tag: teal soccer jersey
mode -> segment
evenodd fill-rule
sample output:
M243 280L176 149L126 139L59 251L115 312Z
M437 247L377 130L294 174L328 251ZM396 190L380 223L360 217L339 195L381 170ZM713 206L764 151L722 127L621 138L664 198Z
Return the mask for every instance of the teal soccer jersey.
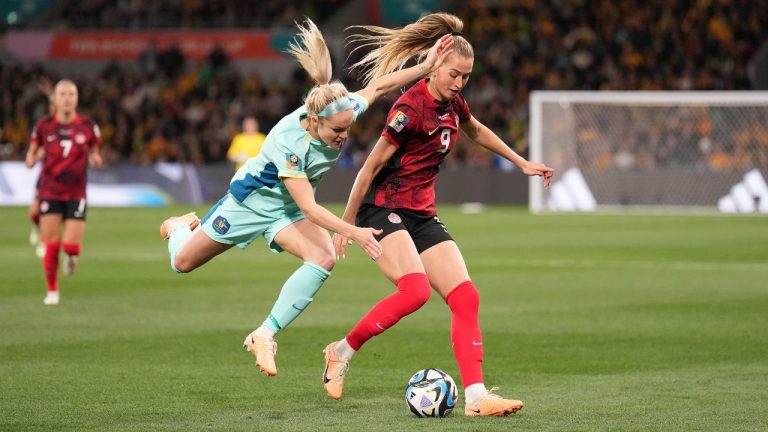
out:
M307 178L315 190L323 175L334 166L341 151L312 138L299 122L306 116L306 108L302 106L283 118L268 134L259 155L248 160L232 178L227 196L211 209L201 223L206 233L213 239L221 243L234 244L244 248L257 237L263 234L274 251L280 248L271 242L279 230L304 217L281 179L288 178ZM353 108L353 122L366 110L368 105L364 97L350 92L349 98Z
M247 162L234 176L230 184L230 193L239 202L260 214L291 210L297 207L281 179L286 177L307 178L315 190L324 173L334 166L340 154L340 149L335 149L311 137L302 127L299 121L306 116L306 108L302 106L283 118L269 133L264 143L261 153ZM362 97L354 93L349 94L354 109L353 122L367 109L367 101Z

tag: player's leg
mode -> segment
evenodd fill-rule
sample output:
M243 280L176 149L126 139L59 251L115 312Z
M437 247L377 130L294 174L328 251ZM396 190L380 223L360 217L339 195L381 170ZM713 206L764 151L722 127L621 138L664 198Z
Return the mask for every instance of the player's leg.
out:
M84 219L64 219L64 231L62 236L61 247L65 254L65 261L62 272L66 275L72 275L77 267L78 261L82 248L82 238L83 240L86 224Z
M63 270L64 275L72 275L76 268L82 247L82 240L84 236L87 207L85 199L65 202L65 208L63 217L64 231L62 235L61 247L66 255Z
M169 239L169 250L173 270L178 273L186 273L190 272L206 263L216 256L228 250L235 245L220 243L210 238L204 230L200 229L192 231L187 227L182 227L179 229L174 230Z
M229 249L241 239L248 230L247 225L242 223L242 218L252 216L252 212L241 206L233 204L228 194L212 206L201 222L193 212L180 216L167 218L162 224L160 228L161 237L168 240L168 249L172 270L178 273L185 273L190 272L211 260L214 257Z
M269 229L265 236L275 251L284 250L299 258L303 263L284 283L278 297L266 319L259 327L246 337L244 345L256 358L256 364L262 372L272 377L277 374L274 358L276 351L275 335L297 318L312 302L316 294L330 275L335 263L334 251L328 231L303 218L295 221L288 219L279 221ZM295 218L304 217L298 213Z
M32 226L29 238L30 245L36 248L40 245L40 227L39 200L37 194L33 199L28 209L28 216L32 225Z
M43 264L47 287L47 294L43 304L51 305L59 304L58 276L59 255L61 236L61 226L63 218L64 204L59 201L46 201L41 201L40 231L42 237L46 239L46 249Z
M462 381L465 391L465 414L474 416L507 415L515 412L524 406L520 401L501 398L487 390L484 384L482 369L483 353L482 336L478 321L479 307L479 292L471 281L462 254L453 240L440 242L421 252L421 258L432 286L447 303L451 311L451 338L454 352L459 368Z
M415 246L408 232L401 223L399 227L385 227L384 238L380 240L385 253L375 262L386 277L396 285L397 291L381 300L361 318L345 338L330 344L325 348L326 367L323 379L327 394L336 400L342 397L344 381L349 361L355 352L361 348L364 343L396 324L400 319L412 313L425 304L430 295L430 287ZM370 226L386 226L373 222Z

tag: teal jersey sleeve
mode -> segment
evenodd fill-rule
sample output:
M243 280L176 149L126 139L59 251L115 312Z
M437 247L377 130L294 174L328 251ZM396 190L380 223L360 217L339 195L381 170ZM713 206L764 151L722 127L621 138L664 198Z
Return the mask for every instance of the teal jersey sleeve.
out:
M300 128L286 134L273 148L274 154L271 155L271 159L276 166L279 178L307 178L306 167L307 158L310 142L310 138L306 131Z

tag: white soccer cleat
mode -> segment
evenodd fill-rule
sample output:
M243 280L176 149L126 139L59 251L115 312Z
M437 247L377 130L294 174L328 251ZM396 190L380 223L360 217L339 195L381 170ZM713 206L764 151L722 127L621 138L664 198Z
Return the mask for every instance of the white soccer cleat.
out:
M69 276L73 275L76 269L78 261L78 255L67 255L64 265L62 269L64 275Z
M58 305L60 300L60 296L58 291L48 291L45 298L44 299L43 304L46 305Z

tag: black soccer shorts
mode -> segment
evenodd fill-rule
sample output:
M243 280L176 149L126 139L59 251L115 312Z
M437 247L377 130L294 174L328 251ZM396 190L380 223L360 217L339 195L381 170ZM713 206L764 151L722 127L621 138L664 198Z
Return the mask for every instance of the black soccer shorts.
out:
M379 241L391 233L401 230L406 230L413 240L419 254L433 246L441 242L453 240L444 225L437 216L427 216L403 209L389 209L364 203L358 211L356 225L360 227L369 227L383 230L382 234L375 237Z

